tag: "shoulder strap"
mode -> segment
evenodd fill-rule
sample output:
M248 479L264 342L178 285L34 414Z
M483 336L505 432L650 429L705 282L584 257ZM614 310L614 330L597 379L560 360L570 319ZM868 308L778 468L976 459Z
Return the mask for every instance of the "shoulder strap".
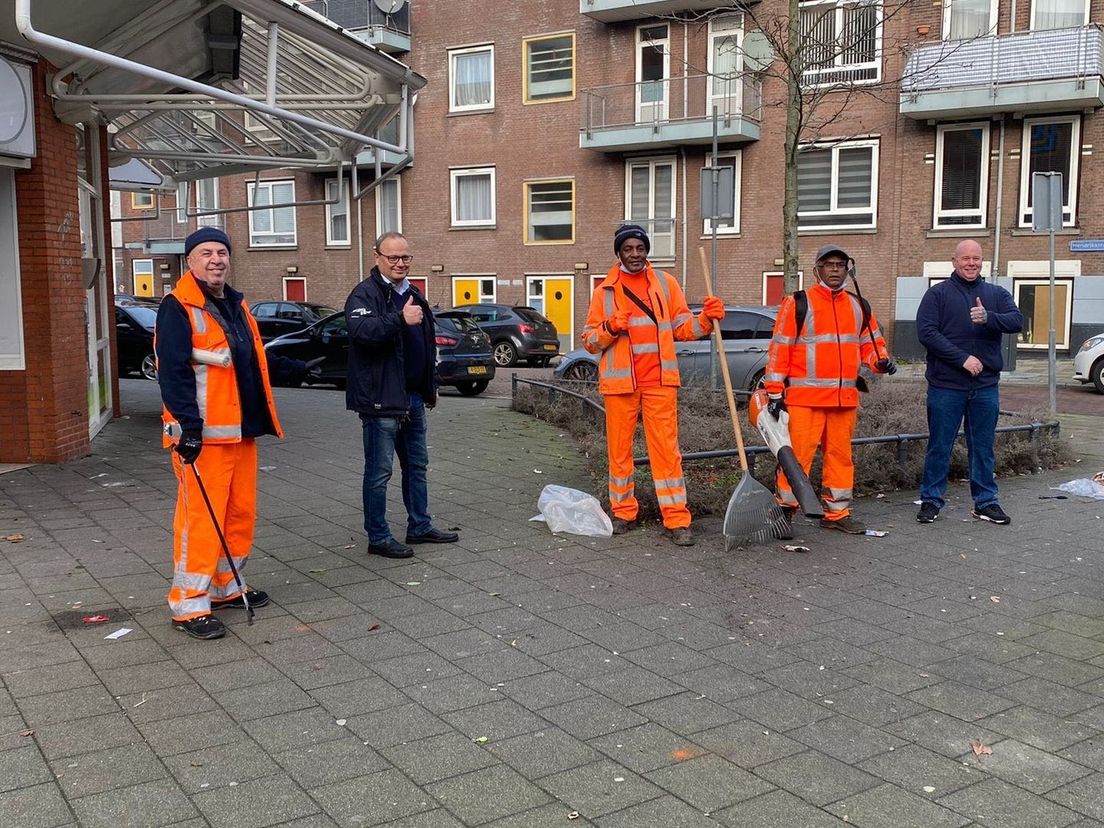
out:
M798 290L793 293L795 308L795 340L801 336L808 309L808 298L805 290Z
M627 287L622 284L622 288L626 296L635 304L651 319L653 323L658 325L657 316L649 306L645 303L632 291Z

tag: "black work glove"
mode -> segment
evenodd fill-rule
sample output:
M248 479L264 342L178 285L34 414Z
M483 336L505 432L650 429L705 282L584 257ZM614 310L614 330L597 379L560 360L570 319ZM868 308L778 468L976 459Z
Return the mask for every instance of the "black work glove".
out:
M303 372L304 378L313 381L319 381L322 377L321 364L325 361L325 357L318 357L303 363Z
M182 434L174 449L180 456L182 462L186 464L193 464L197 459L203 447L202 434L201 430L185 430Z
M891 375L895 374L897 370L896 363L891 359L887 358L883 358L876 361L873 368L880 373Z
M783 395L770 395L767 407L767 411L776 421L780 419L783 412L787 410Z

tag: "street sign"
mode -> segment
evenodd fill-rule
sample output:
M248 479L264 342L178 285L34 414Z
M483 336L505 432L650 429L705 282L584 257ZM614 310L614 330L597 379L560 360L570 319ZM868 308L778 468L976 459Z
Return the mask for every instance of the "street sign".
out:
M1086 252L1104 252L1104 239L1087 239L1083 240L1072 240L1069 245L1071 253Z
M1032 213L1033 231L1038 232L1054 232L1062 229L1063 191L1063 178L1060 172L1034 172L1032 176Z
M700 171L700 207L701 215L706 218L734 220L734 169L731 165L720 167L703 167ZM714 194L714 174L716 174L716 191Z

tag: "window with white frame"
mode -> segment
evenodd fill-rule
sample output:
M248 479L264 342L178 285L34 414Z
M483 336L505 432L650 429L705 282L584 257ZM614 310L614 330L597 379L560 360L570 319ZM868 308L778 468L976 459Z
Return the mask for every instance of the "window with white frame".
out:
M494 225L496 220L495 199L495 167L490 167L450 169L451 212L451 224L455 227L489 227Z
M460 49L449 50L448 55L449 79L449 112L457 112L484 110L494 108L494 45L486 45Z
M733 202L732 206L733 218L729 219L722 218L717 220L717 234L722 235L734 235L740 233L740 210L742 154L740 150L721 152L717 153L715 165L713 154L707 153L706 166L729 167L733 169ZM712 234L712 221L706 217L703 221L703 234Z
M1063 226L1074 226L1076 222L1080 145L1080 116L1055 118L1025 119L1023 123L1023 138L1021 168L1020 205L1020 227L1032 226L1032 194L1031 175L1036 172L1062 172L1063 200Z
M331 246L348 246L350 241L349 191L345 179L330 179L325 182L325 193L326 245Z
M196 197L197 222L200 227L208 226L223 227L223 215L216 212L219 208L219 190L217 178L198 179L195 183Z
M966 40L989 35L995 33L997 18L997 0L943 0L943 40Z
M269 205L277 205L267 209L251 209L248 214L249 220L250 247L293 247L297 244L295 206L277 206L291 204L295 197L293 180L248 183L248 203L251 208L264 208Z
M525 182L526 233L525 244L561 244L574 242L574 179L550 181Z
M725 15L711 18L709 24L709 50L707 58L707 70L709 74L709 91L706 112L711 113L715 105L720 116L734 115L742 112L743 73L742 47L743 29L743 15Z
M570 99L574 97L574 33L568 33L524 39L524 102L531 103Z
M802 37L804 41L802 83L813 85L824 85L878 81L880 77L880 53L882 18L882 6L880 0L808 0L800 5Z
M376 234L377 238L387 232L402 232L401 203L401 186L399 177L393 177L386 180L375 189L376 218Z
M1089 24L1090 0L1033 0L1031 7L1031 30L1047 30L1080 27Z
M176 223L181 224L187 223L189 218L188 213L189 186L188 181L182 181L177 183L175 218Z
M800 149L798 159L798 220L800 229L863 229L876 227L877 200L878 140L844 141L832 144L821 143L806 145Z
M676 160L673 156L648 159L631 159L626 162L626 200L625 220L639 224L647 230L651 240L651 251L649 255L653 259L673 259L675 255L675 206Z
M990 146L989 122L974 123L944 125L937 128L936 139L934 206L933 226L937 228L949 227L980 228L985 227Z

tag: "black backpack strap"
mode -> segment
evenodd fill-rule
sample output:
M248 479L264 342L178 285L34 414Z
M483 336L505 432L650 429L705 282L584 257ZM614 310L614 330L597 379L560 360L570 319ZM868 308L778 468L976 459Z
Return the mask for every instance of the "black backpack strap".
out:
M798 290L793 293L795 308L795 340L801 337L808 309L808 298L805 290Z
M651 308L632 291L628 288L622 285L622 289L627 297L635 304L652 320L653 324L658 325L657 317Z

